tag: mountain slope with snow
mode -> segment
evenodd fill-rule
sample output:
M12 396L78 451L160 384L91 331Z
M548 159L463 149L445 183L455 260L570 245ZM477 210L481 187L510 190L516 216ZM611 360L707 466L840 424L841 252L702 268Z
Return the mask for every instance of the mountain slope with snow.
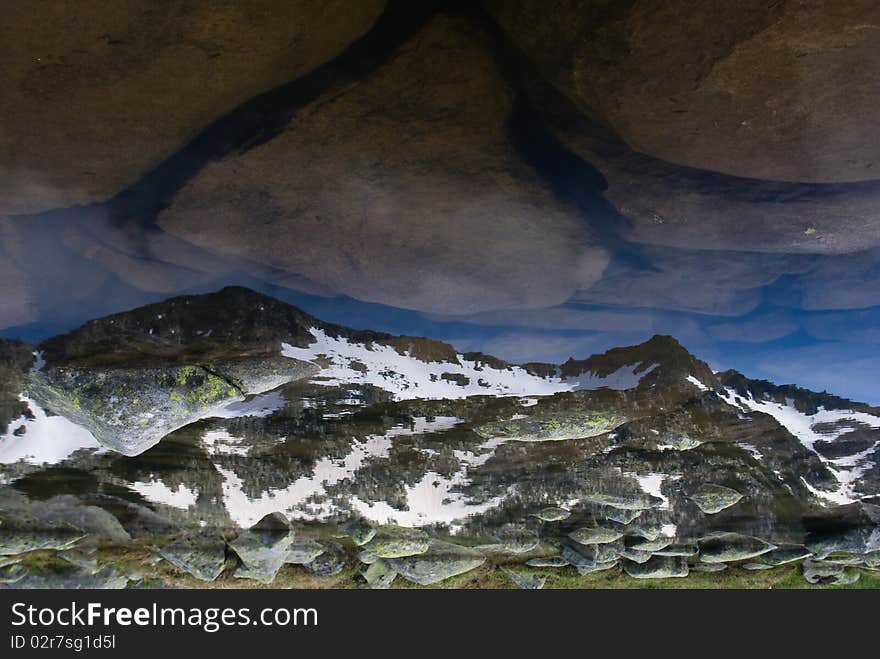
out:
M765 381L752 381L735 372L726 372L720 377L724 387L718 393L729 404L747 413L759 412L771 416L807 449L818 457L837 480L839 486L834 491L812 488L813 493L832 504L846 504L877 495L880 482L877 472L880 468L880 410L826 394L813 392L792 386L777 386Z

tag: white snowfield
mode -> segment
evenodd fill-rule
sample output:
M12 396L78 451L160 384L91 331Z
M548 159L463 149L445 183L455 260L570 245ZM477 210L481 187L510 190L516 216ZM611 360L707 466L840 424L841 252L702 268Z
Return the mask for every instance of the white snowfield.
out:
M864 473L874 465L868 457L878 449L876 445L856 454L833 459L824 457L814 446L819 441L832 442L860 426L876 429L880 428L880 417L863 412L851 410L828 410L820 407L816 414L808 415L797 410L792 400L787 400L784 404L771 400L756 400L751 394L745 398L737 394L733 389L727 388L721 395L726 402L745 411L756 411L770 415L793 435L810 451L817 455L839 482L837 491L829 492L816 488L803 479L804 483L814 494L830 503L842 505L858 501L861 497L855 493L855 486ZM821 424L838 424L837 428L829 430L815 430Z
M323 368L313 382L332 386L348 384L370 384L392 393L396 400L416 399L457 399L475 395L518 396L551 395L559 392L608 388L622 390L637 386L642 377L658 366L653 364L643 369L641 363L624 366L606 376L598 376L588 372L573 378L563 378L558 374L545 378L530 373L520 366L498 369L466 359L460 354L456 356L459 363L422 361L387 345L353 343L345 338L334 338L319 328L311 328L315 341L305 349L282 343L282 356L317 364L316 360L324 358L330 361L329 367ZM444 374L467 378L466 384L443 378Z
M105 450L88 430L60 416L50 416L32 400L22 394L19 399L28 405L34 418L21 417L10 422L7 433L0 435L0 464L11 464L21 461L35 465L53 465L62 462L79 450ZM24 427L24 434L14 435L15 430Z
M179 483L175 490L168 486L160 479L152 479L148 481L139 481L132 483L129 487L141 495L148 501L158 503L185 510L196 504L199 492L189 489L184 483Z

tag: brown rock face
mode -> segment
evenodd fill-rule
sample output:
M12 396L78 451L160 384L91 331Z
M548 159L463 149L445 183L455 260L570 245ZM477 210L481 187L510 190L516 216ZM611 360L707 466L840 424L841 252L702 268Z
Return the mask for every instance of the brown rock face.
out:
M159 225L169 233L211 250L255 260L357 299L440 313L466 313L478 310L557 304L598 279L607 261L605 251L594 247L589 229L577 210L561 205L511 147L505 131L512 101L482 32L466 19L439 15L402 47L395 59L365 79L337 93L328 94L303 108L280 135L248 152L208 165L177 194L171 206L159 216Z
M745 177L777 181L814 182L851 182L877 179L880 160L880 87L875 83L880 65L880 4L873 0L789 0L771 3L765 0L672 0L661 2L646 0L486 0L485 5L498 23L552 81L587 112L611 126L633 149L672 163Z
M247 99L308 72L333 57L370 28L384 7L384 0L291 0L281 3L270 0L172 0L159 3L148 0L61 0L36 6L27 0L4 1L0 28L0 168L0 213L22 214L106 199L135 180L192 139L200 130Z

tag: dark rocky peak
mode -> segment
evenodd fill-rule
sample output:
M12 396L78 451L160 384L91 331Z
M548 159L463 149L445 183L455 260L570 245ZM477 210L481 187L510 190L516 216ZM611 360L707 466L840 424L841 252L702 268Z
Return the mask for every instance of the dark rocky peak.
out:
M40 346L49 365L133 366L191 362L220 357L259 355L278 352L280 341L303 345L310 339L309 328L316 326L331 328L297 308L244 287L231 286L214 293L182 296L93 320L70 332L44 341Z
M0 339L0 434L6 433L9 428L9 423L27 412L27 405L21 401L19 395L22 390L22 384L28 371L34 363L33 347L17 340Z
M354 343L387 345L399 352L427 362L458 362L458 354L452 345L422 337L398 336L367 330L359 330L324 322L294 306L242 286L230 286L213 293L181 296L90 321L68 333L48 339L39 345L49 366L126 367L197 363L243 357L277 355L282 342L303 348L313 342L312 329L320 329L332 338L344 338ZM488 364L492 359L484 356L479 359Z
M570 359L561 365L561 374L565 377L576 377L586 373L592 373L600 377L606 377L625 368L634 367L632 372L636 375L644 374L640 381L640 386L667 385L679 387L686 382L699 386L686 378L691 377L710 390L715 388L720 384L710 367L687 351L675 338L665 335L655 335L646 342L633 346L615 348L601 354L594 355L583 360Z

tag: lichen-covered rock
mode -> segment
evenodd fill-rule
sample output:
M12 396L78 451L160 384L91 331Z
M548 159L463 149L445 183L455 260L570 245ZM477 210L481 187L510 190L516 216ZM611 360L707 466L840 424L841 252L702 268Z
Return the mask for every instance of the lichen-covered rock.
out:
M70 549L59 551L56 555L71 564L84 570L89 570L93 572L97 571L100 568L97 560L89 557L79 551Z
M690 565L690 570L696 572L719 572L728 569L728 565L725 563L705 563L700 562Z
M636 563L643 563L649 560L654 554L649 551L640 550L629 547L624 547L620 553L621 557Z
M203 581L213 581L223 572L226 562L226 543L222 536L214 532L193 532L184 535L160 549L159 555L180 569Z
M852 553L863 554L880 550L880 526L870 526L864 525L849 530L824 536L824 537L808 540L806 546L817 558L822 559L834 552L844 551Z
M484 438L500 438L521 441L571 440L593 437L607 433L626 422L626 418L618 414L601 412L583 412L542 417L532 417L492 422L476 427L475 432Z
M605 518L625 525L629 524L642 515L645 509L621 509L608 506L604 506L602 514Z
M842 565L832 564L821 561L805 560L802 566L803 576L810 584L841 585L847 585L853 583L859 579L860 575L859 571Z
M533 514L533 516L545 522L555 522L567 519L571 513L567 509L556 507L547 507Z
M847 566L856 566L863 565L865 561L865 557L861 555L844 552L837 552L830 554L821 560L823 563Z
M522 589L532 590L543 589L546 582L547 576L508 568L501 568L506 576L517 586Z
M732 506L742 499L742 494L735 490L727 487L713 484L703 484L689 497L701 511L707 514L715 514Z
M700 554L700 561L707 563L718 563L744 560L756 557L773 550L775 546L758 538L735 533L719 533L702 538L699 542Z
M306 538L304 539L297 538L293 540L287 549L285 556L285 562L292 564L305 564L310 563L325 550L325 547L316 540Z
M241 391L228 381L198 365L159 368L111 369L51 368L32 373L28 391L39 404L88 429L98 442L127 456L138 455L154 445L166 434L206 416L221 406L244 398Z
M576 565L575 567L579 575L584 576L597 572L609 570L618 566L618 561L610 561L597 563Z
M601 544L613 542L623 537L623 533L619 530L600 526L595 527L583 527L575 530L568 534L570 538L581 544Z
M379 559L368 566L362 573L364 578L371 589L389 589L397 575L397 573L386 560Z
M516 554L525 553L530 551L537 547L540 541L538 534L522 525L510 524L502 528L495 536L498 540L497 550Z
M0 566L0 584L14 584L21 580L29 571L23 566L17 563L12 563Z
M121 589L126 588L129 582L129 577L108 566L102 568L96 571L71 566L67 568L37 572L29 572L14 582L6 585L13 589L48 589L55 590L66 589Z
M357 556L358 560L367 565L374 563L379 560L381 560L379 556L369 551L364 550L360 552Z
M567 560L561 556L552 556L548 557L540 557L529 559L525 564L531 567L554 568L564 567L569 564Z
M377 528L372 538L364 546L364 550L380 558L397 558L424 553L429 548L430 538L423 530L389 525L385 525Z
M663 531L661 524L651 521L644 521L630 526L626 529L626 533L629 535L640 537L648 541L652 541L656 540L662 535Z
M39 511L40 517L55 521L66 522L88 534L88 542L93 544L101 542L121 544L130 541L131 537L114 515L99 507L91 505L87 505L77 497L70 495L60 495L38 504L33 504L33 508Z
M672 544L673 540L672 538L660 536L653 539L638 539L627 543L630 548L638 551L656 553Z
M679 556L686 557L695 556L698 552L698 547L693 544L671 544L666 547L659 550L653 551L653 554L660 556Z
M389 565L401 576L420 585L429 585L437 583L451 577L468 572L483 564L486 559L477 552L470 549L442 541L432 540L428 551L421 554L388 560Z
M597 492L583 494L583 500L621 510L636 511L641 511L662 506L663 500L648 494L617 494Z
M362 519L357 519L348 522L342 526L341 531L351 538L354 543L359 546L365 545L373 539L377 532L375 526L366 520Z
M336 542L330 541L321 541L324 551L318 555L311 561L305 565L306 569L317 576L323 577L327 577L335 575L342 571L346 564L347 560L347 554L344 548Z
M0 512L0 555L14 555L42 549L50 549L63 550L74 546L87 535L82 530L66 522L55 522L43 520L27 515L6 513Z
M579 570L593 571L594 568L603 569L609 565L614 563L625 549L622 543L618 541L604 544L584 545L574 543L560 545L560 556Z
M244 565L235 572L235 577L252 579L268 584L272 582L280 569L288 560L290 547L294 539L294 532L290 529L287 519L278 513L273 513L264 517L248 530L241 533L228 544L239 557Z
M638 563L627 560L622 561L622 568L629 576L642 579L657 578L678 578L687 576L689 570L687 560L681 557L669 557L655 556L650 559L642 563Z
M783 565L805 559L812 555L810 551L802 546L780 546L762 555L762 561L770 565L776 566Z
M173 534L181 530L177 524L161 516L146 506L117 497L103 494L94 494L85 498L85 502L109 511L118 519L121 526L132 538L141 538L147 536L165 536Z

